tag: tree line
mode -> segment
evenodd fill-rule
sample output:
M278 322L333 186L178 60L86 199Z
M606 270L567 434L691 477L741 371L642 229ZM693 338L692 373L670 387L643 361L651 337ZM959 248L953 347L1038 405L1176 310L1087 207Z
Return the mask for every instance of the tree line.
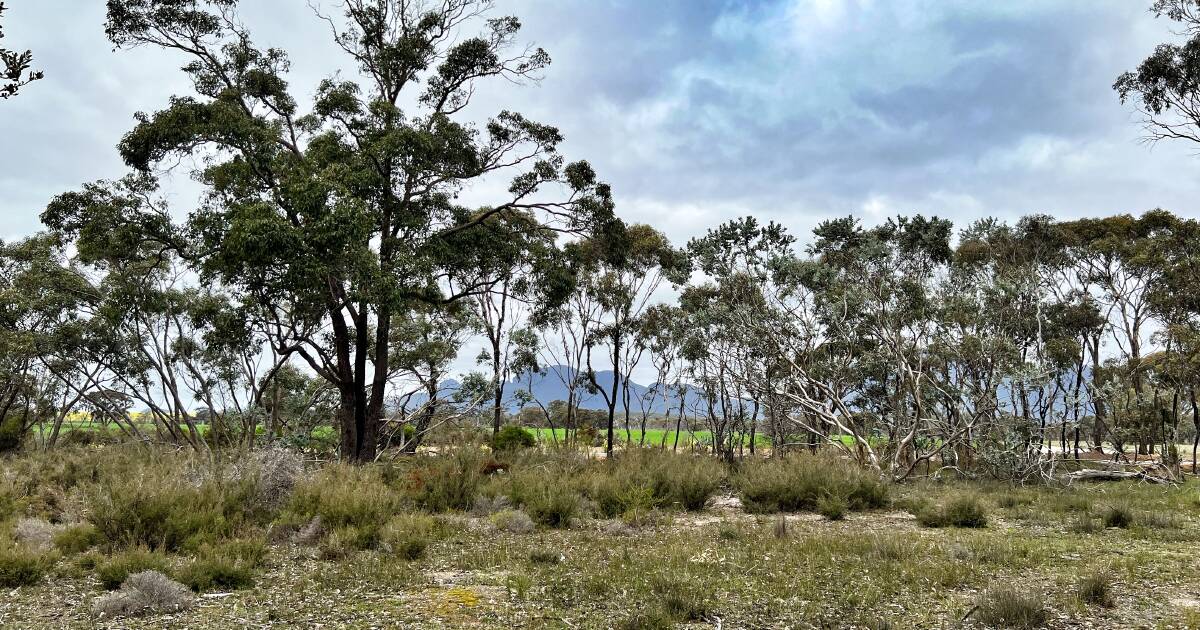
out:
M117 148L131 174L58 195L41 214L44 232L0 247L0 418L11 435L46 426L51 445L72 413L84 411L129 433L209 448L198 422L252 439L259 426L272 438L332 424L344 459L369 462L390 445L412 448L454 414L483 414L498 433L515 399L525 420L578 430L584 395L604 401L603 444L612 453L618 423L702 423L717 454L731 459L765 435L775 449L834 447L897 479L926 467L981 467L1019 478L1041 475L1059 459L1107 446L1106 457L1158 456L1176 466L1181 428L1200 426L1195 389L1200 371L1200 304L1196 292L1197 223L1164 211L1067 221L1034 214L1011 224L988 218L955 228L949 220L912 214L869 226L852 217L822 222L804 246L781 226L743 217L677 247L653 227L619 220L611 191L587 162L566 160L559 129L505 109L476 124L472 99L483 82L535 82L551 61L546 51L519 43L520 20L493 14L490 0L345 0L341 16L322 16L350 67L317 85L311 104L295 98L284 50L257 47L232 0L109 0L105 32L116 48L153 47L181 57L195 92L173 97L161 111L140 114ZM1179 137L1195 126L1194 2L1159 0L1153 10L1188 27L1189 44L1164 47L1114 86L1122 99L1138 103L1153 137ZM158 189L163 171L190 162L205 194L182 221ZM564 366L566 401L538 401L521 385L547 366ZM480 368L449 398L442 387L462 346L481 339ZM502 178L508 182L486 206L463 204L463 191ZM652 370L656 382L639 394L629 385L635 370ZM659 299L667 285L679 292L674 302Z

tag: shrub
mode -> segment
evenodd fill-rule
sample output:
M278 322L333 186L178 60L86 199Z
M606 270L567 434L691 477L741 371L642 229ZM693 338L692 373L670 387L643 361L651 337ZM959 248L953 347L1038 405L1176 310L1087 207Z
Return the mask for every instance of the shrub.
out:
M23 422L20 416L14 414L0 418L0 453L7 453L19 450L22 444L24 436L23 428Z
M236 478L250 481L254 488L254 507L273 514L286 505L295 486L304 473L304 461L301 455L288 449L275 447L251 452L236 468Z
M570 526L571 522L580 510L580 497L570 488L562 484L538 486L523 497L522 505L526 513L536 522L554 528L565 528Z
M964 528L981 528L987 526L987 514L982 502L979 498L973 495L962 495L952 498L941 506L929 504L918 507L914 513L919 524L925 527L937 528L950 526Z
M353 532L354 546L362 549L374 547L381 530L398 510L400 500L394 491L383 482L376 470L345 465L329 466L313 477L298 483L281 520L300 528L311 524L318 518L320 531L343 530L343 536Z
M436 534L438 526L437 522L432 516L421 514L402 514L393 518L382 531L381 542L384 549L408 561L413 561L421 558Z
M197 483L186 479L181 471L147 467L131 478L121 477L100 484L90 495L90 513L88 518L109 544L117 547L140 546L167 551L198 548L202 543L231 536L244 524L255 521L248 512L252 505L253 486L247 482L207 480Z
M74 554L81 553L104 542L102 536L94 526L88 523L83 523L63 528L55 534L52 541L55 548L66 554Z
M33 550L14 547L0 548L0 588L13 588L32 585L39 582L49 567L49 561L43 554Z
M95 613L104 617L133 616L155 613L169 613L189 609L194 605L195 599L185 586L173 581L158 571L145 571L129 577L119 592L111 593L101 597L92 605Z
M535 524L529 516L520 510L504 510L491 515L489 520L493 527L501 531L520 534L529 533L535 529Z
M44 519L38 518L21 518L14 527L14 538L19 543L34 550L43 551L49 549L56 533L60 528L53 525Z
M471 448L461 448L450 454L430 458L410 471L404 482L404 492L422 509L434 513L452 510L466 510L471 508L485 478L483 470L486 462L484 454Z
M680 622L688 622L703 621L708 615L708 601L702 592L694 585L678 579L657 576L651 580L651 587L658 600L659 606L673 619Z
M817 512L823 516L830 520L836 521L844 519L848 508L847 501L841 497L831 495L827 495L820 498L817 503Z
M1113 605L1112 586L1112 576L1108 571L1097 569L1088 574L1081 577L1077 585L1076 591L1078 599L1085 604L1096 605L1109 608Z
M745 509L753 513L765 513L815 510L820 499L826 496L843 497L849 510L861 510L882 507L887 504L887 486L874 474L850 462L829 456L795 455L747 462L735 477L734 482Z
M544 564L548 565L557 564L562 560L562 555L556 551L541 549L531 551L529 558L530 562L534 564Z
M1048 609L1035 594L1028 594L1011 587L1004 586L990 589L984 592L977 602L977 619L990 626L1018 628L1035 628L1045 625L1049 617Z
M656 508L676 507L691 511L703 510L708 500L720 487L724 480L724 467L711 457L674 454L653 449L631 449L594 467L581 477L581 486L585 495L595 503L603 516L610 518L631 512L644 513Z
M1114 528L1127 528L1134 522L1134 515L1132 510L1128 505L1120 504L1113 504L1106 507L1102 514L1102 520L1105 527Z
M530 448L536 445L536 439L533 433L521 427L509 425L501 428L499 432L495 435L492 441L492 446L495 451L512 451L526 448Z
M178 575L182 583L195 592L205 592L215 590L238 590L252 587L254 583L254 569L245 562L223 555L205 555L192 561L181 570Z
M168 560L163 554L154 552L144 548L135 548L116 554L105 560L99 562L96 566L96 576L106 590L114 590L120 587L130 575L150 570L165 572L168 566Z

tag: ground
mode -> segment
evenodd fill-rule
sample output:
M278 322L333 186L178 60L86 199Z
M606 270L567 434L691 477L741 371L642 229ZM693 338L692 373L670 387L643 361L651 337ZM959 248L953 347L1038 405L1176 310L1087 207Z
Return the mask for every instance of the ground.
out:
M275 545L252 590L204 595L197 608L182 614L129 620L97 620L89 606L100 591L95 579L64 559L42 584L11 590L0 602L0 627L192 628L259 627L564 628L655 627L652 612L668 606L686 626L734 628L932 628L978 626L972 609L985 588L1012 584L1039 595L1051 611L1049 628L1200 628L1200 495L1194 482L1178 486L1101 484L1059 489L1020 489L1000 485L910 484L893 491L893 507L830 521L812 514L777 516L745 514L733 497L717 497L704 512L652 514L631 522L583 520L564 530L540 529L524 534L494 531L486 521L466 515L442 515L452 532L432 545L422 559L409 562L368 550L339 561L318 560L313 549L288 542ZM987 528L923 528L903 506L965 494L978 495L989 512ZM1111 576L1114 598L1110 608L1081 602L1076 594L1079 578L1098 569ZM1116 504L1133 510L1137 520L1129 528L1104 528L1096 516Z

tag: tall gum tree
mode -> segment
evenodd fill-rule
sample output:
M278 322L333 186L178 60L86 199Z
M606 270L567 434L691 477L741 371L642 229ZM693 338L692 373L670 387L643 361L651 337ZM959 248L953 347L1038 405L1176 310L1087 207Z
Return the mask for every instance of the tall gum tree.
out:
M479 126L464 116L479 81L495 79L519 83L535 80L551 61L542 49L515 46L521 23L514 17L491 17L489 0L344 0L340 18L323 16L351 67L318 85L313 105L303 113L286 79L290 61L282 49L256 47L237 14L238 0L108 0L106 34L118 49L147 46L183 55L195 94L172 97L165 110L137 116L139 124L120 142L119 151L127 165L144 174L189 157L204 167L195 175L205 188L205 202L161 244L191 263L204 282L223 285L263 321L275 353L299 358L337 389L342 457L356 462L375 459L388 381L392 322L416 303L440 306L469 298L484 287L451 283L489 264L485 236L484 224L512 220L512 228L582 235L613 220L610 192L585 162L567 164L557 148L562 139L558 129L503 110ZM467 207L456 201L465 185L489 177L513 177L506 193L491 206ZM60 204L59 217L86 225L95 209L83 203Z

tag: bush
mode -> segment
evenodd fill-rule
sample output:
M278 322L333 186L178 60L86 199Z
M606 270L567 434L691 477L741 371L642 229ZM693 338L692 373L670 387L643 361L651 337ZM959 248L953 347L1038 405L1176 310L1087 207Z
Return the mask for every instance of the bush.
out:
M96 565L96 576L104 588L108 590L114 590L120 587L130 575L150 570L165 572L168 566L168 560L163 554L154 552L144 548L135 548L113 555L109 559L101 561Z
M196 592L238 590L252 587L254 583L254 570L246 563L224 555L209 555L197 558L184 567L179 573L179 578L187 587Z
M843 520L848 509L847 501L841 497L830 495L826 495L819 499L817 505L817 512L828 519L834 521Z
M0 454L13 452L19 450L22 444L24 436L23 429L23 422L20 416L13 414L0 419Z
M60 528L53 525L44 519L38 518L21 518L14 527L14 537L17 542L31 549L42 551L48 550L56 533Z
M513 451L528 448L533 448L536 444L536 438L533 433L521 427L509 425L501 428L499 432L495 435L492 441L492 448L497 451Z
M1112 575L1107 571L1098 569L1080 578L1076 591L1079 601L1085 604L1096 605L1104 607L1109 607L1113 606L1112 585Z
M603 516L611 518L629 513L640 514L657 508L676 507L691 511L703 510L708 500L720 487L724 480L724 468L718 461L706 456L681 455L652 449L630 449L594 467L581 476L581 486L585 495L595 503Z
M386 485L375 470L344 465L335 465L326 468L312 478L298 483L281 520L300 529L317 521L320 531L342 530L341 537L354 539L354 547L363 549L374 547L382 529L399 509L400 497Z
M523 497L522 505L526 513L536 522L554 528L565 528L570 526L571 522L580 511L580 497L570 488L562 484L544 485L535 488Z
M49 567L50 562L42 553L32 550L15 547L0 548L0 588L13 588L32 585L39 582Z
M924 527L937 528L950 526L964 528L982 528L987 526L987 514L982 502L976 495L961 495L953 498L943 505L926 505L918 508L915 514L918 523Z
M1114 528L1127 528L1134 522L1134 515L1133 511L1128 505L1118 504L1108 505L1102 514L1102 520L1105 527Z
M484 467L487 462L483 452L463 447L450 454L431 458L411 470L404 481L404 492L421 508L429 512L436 513L451 510L466 510L472 507L479 490L485 479Z
M433 517L422 514L403 514L395 517L387 524L382 533L381 542L383 548L405 560L412 561L419 559L424 555L427 548L437 533L438 523Z
M167 463L160 468L147 467L131 478L121 477L101 484L91 493L89 502L91 510L88 518L109 544L117 547L144 546L154 550L174 551L182 549L194 550L204 543L228 537L246 524L256 522L251 513L254 488L249 482L206 480L199 483L186 479L181 471Z
M1049 612L1040 599L1034 594L1028 594L1011 587L1006 586L989 589L982 594L977 602L978 608L976 618L989 626L1019 628L1035 628L1045 625L1049 617Z
M99 531L91 524L85 523L65 527L55 534L52 541L55 548L66 554L78 554L102 543L103 538Z
M848 461L824 455L794 455L746 462L733 481L747 512L756 513L814 511L822 497L839 497L845 500L848 509L857 511L887 506L888 488L878 476Z
M129 577L119 592L111 593L99 598L93 605L94 612L103 617L134 616L155 613L165 613L176 612L188 609L194 605L195 599L185 586L171 580L160 572L154 571L145 571Z
M523 512L518 510L504 510L491 515L489 520L493 527L501 531L520 534L529 533L535 529L535 524L531 518Z

